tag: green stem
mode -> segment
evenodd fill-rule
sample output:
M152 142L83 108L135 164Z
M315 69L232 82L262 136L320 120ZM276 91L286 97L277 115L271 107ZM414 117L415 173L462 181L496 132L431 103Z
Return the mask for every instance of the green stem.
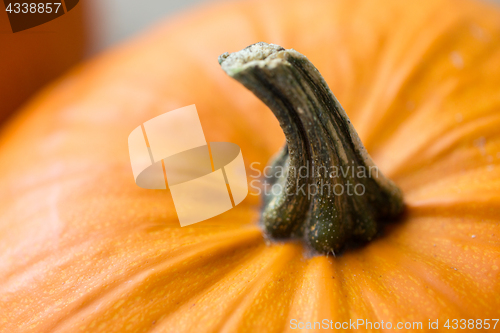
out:
M292 49L288 50L276 45L260 42L234 53L221 55L218 60L223 70L250 90L268 106L278 119L286 138L286 145L271 163L276 176L268 180L273 189L284 189L265 196L261 220L264 231L272 239L301 238L312 248L322 253L337 252L351 241L370 241L377 233L381 220L399 215L404 208L402 193L392 181L382 175L367 153L348 117L318 71L306 57Z

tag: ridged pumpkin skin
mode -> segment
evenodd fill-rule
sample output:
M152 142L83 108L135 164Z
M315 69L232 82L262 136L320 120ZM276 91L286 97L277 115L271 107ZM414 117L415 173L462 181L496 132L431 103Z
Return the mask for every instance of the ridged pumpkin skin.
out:
M290 332L289 320L346 322L360 318L374 322L421 321L426 329L429 319L439 319L441 330L446 319L500 317L500 11L492 5L464 0L387 1L365 0L319 1L269 0L220 4L200 9L155 28L152 32L97 58L45 90L0 134L0 332L236 332ZM283 135L271 112L249 92L223 72L216 61L219 53L237 51L257 41L271 42L300 51L316 65L347 112L376 164L404 190L407 213L400 222L389 226L382 236L367 245L334 258L323 256L306 257L298 244L266 244L257 225L259 198L251 195L235 209L209 220L181 229L168 191L142 189L134 184L128 153L127 136L136 126L162 113L191 104L197 105L207 141L229 141L240 145L246 163L259 162L261 170L283 143ZM248 167L249 176L257 174Z

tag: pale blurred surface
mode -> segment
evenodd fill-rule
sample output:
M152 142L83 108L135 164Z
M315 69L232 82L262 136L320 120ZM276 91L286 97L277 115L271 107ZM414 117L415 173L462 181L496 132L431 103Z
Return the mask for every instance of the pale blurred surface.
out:
M214 2L214 0L112 0L88 0L91 4L91 15L94 17L92 29L95 41L93 47L92 53L100 51L118 42L122 41L167 17L181 11L200 4L208 2Z
M204 3L220 1L220 0L116 0L86 0L92 4L93 15L98 18L98 22L93 28L95 41L91 54L100 51L141 31L163 19L176 13L196 6ZM477 0L495 2L500 4L500 0ZM238 0L221 0L223 1L236 1Z

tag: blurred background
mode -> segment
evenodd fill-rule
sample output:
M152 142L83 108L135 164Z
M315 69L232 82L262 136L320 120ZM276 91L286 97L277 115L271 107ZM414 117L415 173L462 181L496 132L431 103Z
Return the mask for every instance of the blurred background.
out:
M81 0L75 7L56 19L23 31L13 33L9 21L4 1L0 5L0 123L5 122L14 111L20 108L38 91L48 83L53 81L75 65L115 44L120 42L165 18L178 12L211 0Z
M98 26L99 28L92 51L97 52L134 34L146 28L161 19L178 11L192 7L200 4L218 1L216 0L113 0L89 0L94 15L100 17ZM482 0L494 2L500 3L500 0ZM225 1L238 1L236 0L222 0Z
M88 11L92 13L92 17L98 18L92 28L92 33L94 38L94 42L90 51L97 52L125 39L156 23L166 16L172 15L179 11L204 3L213 2L217 0L115 0L81 0L89 3Z
M16 33L12 33L3 2L0 7L0 122L5 121L9 115L22 106L36 92L49 82L53 81L74 65L144 30L160 21L181 11L215 1L239 1L237 0L81 0L76 7L62 16L54 20L27 30ZM481 0L495 2L500 4L500 0Z

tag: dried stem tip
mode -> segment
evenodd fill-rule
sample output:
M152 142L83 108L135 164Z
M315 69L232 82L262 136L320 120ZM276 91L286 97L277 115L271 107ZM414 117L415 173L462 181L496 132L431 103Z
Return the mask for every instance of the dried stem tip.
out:
M318 71L306 57L294 50L286 50L279 46L260 42L232 54L225 53L218 58L223 70L250 90L270 108L277 118L286 136L286 144L272 161L272 168L275 172L269 184L274 190L264 197L264 205L260 222L269 238L278 239L302 237L307 244L320 253L336 252L350 242L371 240L377 233L381 220L399 215L404 208L402 193L393 182L381 174L366 151L345 112Z

